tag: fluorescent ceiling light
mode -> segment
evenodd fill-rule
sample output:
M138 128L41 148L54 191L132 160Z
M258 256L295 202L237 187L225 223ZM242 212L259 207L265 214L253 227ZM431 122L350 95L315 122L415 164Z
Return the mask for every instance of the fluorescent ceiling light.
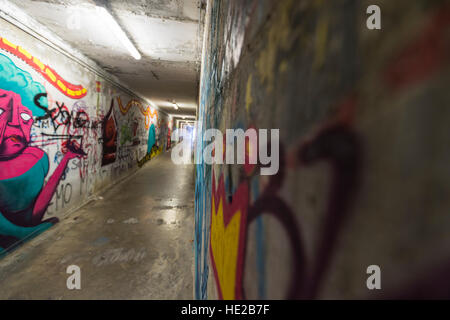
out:
M129 52L136 60L141 60L141 55L133 44L109 12L103 7L97 6L96 9L102 21L109 29L117 39Z
M195 115L179 114L171 114L172 117L177 118L190 118L192 119L193 117L194 121L196 117Z

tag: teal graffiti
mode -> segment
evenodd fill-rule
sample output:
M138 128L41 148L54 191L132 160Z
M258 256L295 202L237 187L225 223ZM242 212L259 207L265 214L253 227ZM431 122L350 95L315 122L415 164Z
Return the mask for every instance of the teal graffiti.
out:
M21 96L22 104L28 108L34 116L45 116L45 111L37 106L34 101L36 95L46 93L45 87L41 84L34 81L29 73L17 67L10 58L0 53L0 85L3 90L15 92ZM46 96L41 96L38 101L42 107L48 108L48 102Z
M154 124L152 124L149 129L148 144L147 149L147 153L150 153L156 141L156 133Z

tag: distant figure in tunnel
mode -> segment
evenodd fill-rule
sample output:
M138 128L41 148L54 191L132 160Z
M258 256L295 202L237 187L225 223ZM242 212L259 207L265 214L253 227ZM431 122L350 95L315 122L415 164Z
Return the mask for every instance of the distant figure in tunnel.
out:
M40 233L56 223L59 219L55 218L41 221L70 159L83 156L84 152L71 141L67 142L67 150L63 159L44 186L44 180L49 170L49 162L48 155L41 149L29 146L31 129L33 121L33 113L22 104L20 95L14 92L0 89L0 255L17 244Z

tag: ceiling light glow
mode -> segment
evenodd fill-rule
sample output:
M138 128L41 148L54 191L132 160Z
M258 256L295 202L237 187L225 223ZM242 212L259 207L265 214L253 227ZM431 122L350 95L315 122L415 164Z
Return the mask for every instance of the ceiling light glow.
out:
M100 17L102 22L104 23L117 39L129 52L136 60L141 60L141 55L133 44L110 13L104 7L96 6L96 10Z

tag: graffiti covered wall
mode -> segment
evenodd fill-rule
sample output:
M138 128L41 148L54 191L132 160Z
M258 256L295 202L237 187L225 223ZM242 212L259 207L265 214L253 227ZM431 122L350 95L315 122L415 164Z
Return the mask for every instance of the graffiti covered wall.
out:
M445 271L450 264L449 207L448 186L450 182L448 135L450 91L446 89L450 80L450 1L337 1L255 0L229 1L209 0L207 8L200 90L199 117L196 158L202 160L204 146L202 135L205 129L280 129L280 168L275 176L260 176L256 165L196 165L195 216L195 294L196 299L217 298L229 299L338 298L393 298L448 297ZM377 3L382 9L383 30L379 31L366 29L366 7ZM379 265L382 272L382 291L369 291L366 286L369 265Z
M68 211L85 203L94 193L125 176L167 148L167 132L171 124L166 115L158 112L144 102L130 96L111 83L106 81L75 62L4 21L0 21L0 122L0 256L13 249L26 240L39 234L55 224Z

